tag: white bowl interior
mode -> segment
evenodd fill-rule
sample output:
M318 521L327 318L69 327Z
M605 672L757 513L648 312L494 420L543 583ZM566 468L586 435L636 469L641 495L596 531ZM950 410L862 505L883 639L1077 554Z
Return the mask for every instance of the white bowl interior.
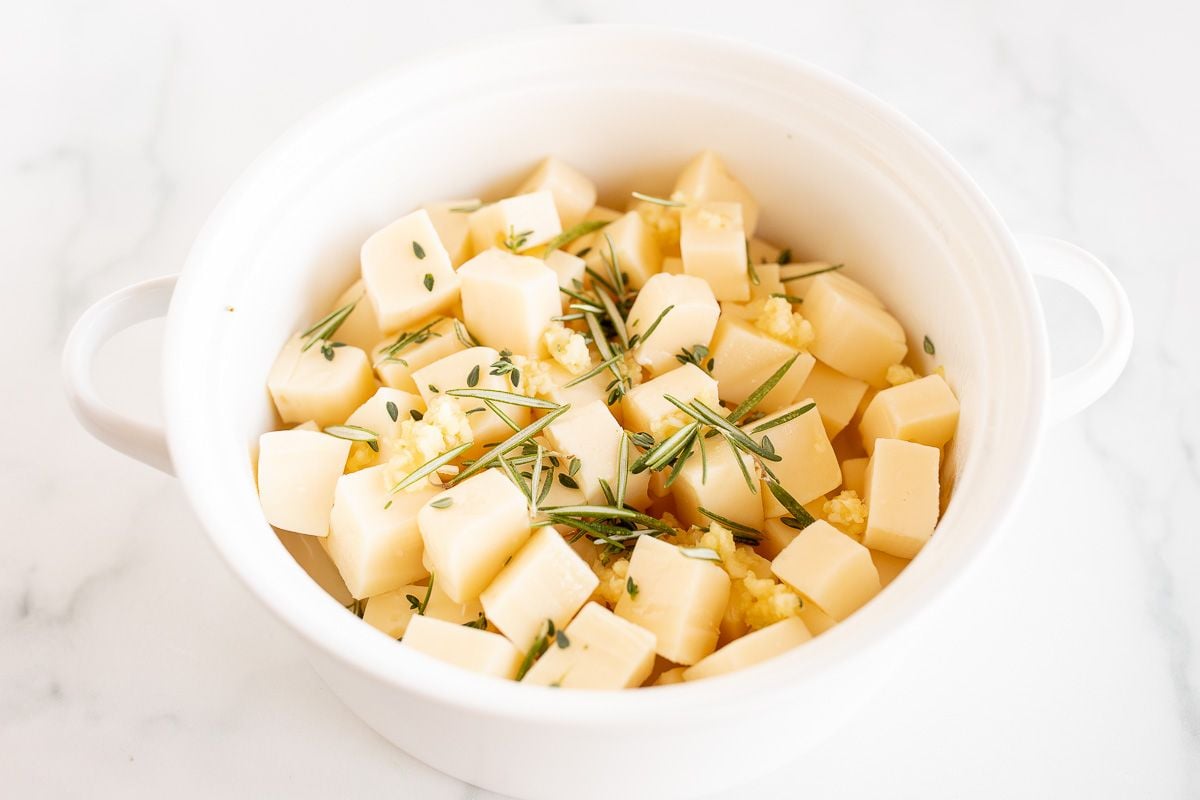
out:
M862 93L814 69L732 44L650 31L581 29L560 37L543 36L463 51L396 74L337 104L282 142L251 170L223 204L193 253L171 312L166 357L168 424L176 467L219 549L264 601L305 637L378 679L451 703L502 713L612 715L691 705L705 684L606 697L546 693L447 670L392 643L339 609L294 563L260 515L250 459L259 434L277 424L263 383L282 341L323 311L356 275L359 246L371 232L429 199L501 194L546 153L558 155L598 180L605 203L624 208L628 190L665 193L684 161L703 148L715 149L755 194L763 210L759 235L808 258L847 263L847 273L877 291L904 324L921 368L942 364L962 403L962 420L946 476L956 487L934 539L896 583L844 625L770 664L719 681L724 691L749 696L780 690L861 650L898 627L956 576L989 539L1023 481L1040 429L1046 370L1040 318L1030 283L995 215L970 184L924 136ZM926 334L937 346L935 359L921 351Z

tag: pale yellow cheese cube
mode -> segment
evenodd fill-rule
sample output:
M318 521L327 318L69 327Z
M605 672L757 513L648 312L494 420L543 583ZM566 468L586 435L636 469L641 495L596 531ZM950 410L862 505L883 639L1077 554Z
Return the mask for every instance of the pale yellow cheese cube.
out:
M850 377L865 381L878 389L886 386L886 368L902 361L908 351L904 331L896 319L885 310L867 301L860 292L853 290L837 275L827 273L814 278L804 298L804 315L814 327L816 338L810 349L815 356L831 367Z
M865 497L869 511L863 542L867 547L899 557L912 559L932 535L939 515L939 449L930 446L893 439L878 439L867 467L865 481Z
M557 275L542 259L516 255L493 248L482 252L460 267L457 274L460 279L464 321L474 336L484 345L532 357L545 352L542 335L562 309Z
M381 386L373 396L366 401L347 418L346 424L367 429L379 435L377 461L386 462L395 454L395 437L399 435L401 423L411 418L411 411L423 412L426 403L418 396L404 391ZM391 409L395 409L396 417L392 418Z
M417 512L417 522L432 571L445 593L456 602L463 603L477 597L530 536L527 502L523 494L499 469L487 469L438 494Z
M567 386L582 376L573 374L552 358L538 362L543 371L544 385L539 388L538 396L561 405L570 404L573 409L580 408L598 400L606 401L608 393L607 385L616 377L610 372L606 370L571 386ZM621 420L621 406L617 404L608 408L615 418ZM595 365L591 364L589 370Z
M257 470L258 491L265 518L271 525L292 532L322 537L328 535L330 514L333 505L335 488L345 466L351 442L322 433L299 429L263 433L260 437Z
M484 206L468 216L471 243L475 253L482 253L491 248L503 248L517 252L530 249L545 243L562 232L562 226L556 210L553 195L547 189L506 198Z
M677 275L683 274L683 266L681 258L673 256L663 258L661 270L663 273Z
M387 467L380 465L344 475L337 482L326 548L353 597L361 599L392 590L425 577L428 573L422 562L423 546L415 515L420 507L438 491L434 487L426 485L414 491L391 494Z
M819 635L837 625L838 621L820 609L816 604L810 600L803 602L798 612L798 616L804 623L814 637Z
M717 300L743 302L750 299L750 280L747 268L746 245L741 206L731 203L704 203L687 207L682 213L680 247L685 274L702 278L708 282Z
M386 332L398 331L405 326L453 306L459 298L459 282L448 253L442 244L427 211L420 209L394 222L372 235L361 247L362 280L368 297L372 303L381 329Z
M417 616L410 620L402 642L406 646L444 662L478 673L514 680L524 657L506 638L498 634L437 619L427 616Z
M679 257L680 217L680 211L678 207L667 206L654 202L640 200L633 198L627 206L627 210L638 213L654 233L664 257Z
M305 341L298 333L286 343L268 374L267 386L281 419L286 423L314 421L322 427L339 424L375 391L376 385L366 354L360 349L350 346L331 348L332 358L326 358L319 341L304 351Z
M841 466L844 490L853 491L861 497L865 495L865 475L869 458L855 458L842 461Z
M549 157L542 161L516 190L517 195L544 190L549 191L552 196L563 229L572 227L581 221L586 213L594 206L597 193L595 184L578 170L555 158Z
M447 317L440 317L409 326L409 330L403 331L380 342L372 351L372 359L377 376L384 385L410 392L417 391L417 385L412 378L412 372L467 348L455 331L455 319ZM399 348L392 352L391 347L398 344ZM431 327L424 327L432 321Z
M473 255L470 238L468 219L470 213L482 204L479 198L466 198L459 200L451 200L425 204L423 207L429 215L438 236L448 253L453 266L458 267Z
M371 596L366 603L363 616L364 621L393 638L399 638L404 635L412 618L418 614L410 598L414 598L422 604L428 595L428 601L424 610L424 616L456 624L479 623L483 610L479 600L473 600L466 603L456 603L442 591L435 580L432 589L426 585L409 584L389 592Z
M744 400L764 383L793 356L799 355L780 381L755 408L760 411L772 412L790 405L811 371L816 359L808 353L799 351L762 331L749 322L723 313L718 321L711 343L710 354L714 361L712 374L719 384L719 394L722 401L736 405Z
M803 621L796 617L791 617L750 633L728 644L685 670L683 676L685 681L693 681L725 674L746 668L770 659L810 640L812 636Z
M640 291L627 316L627 328L631 336L636 335L640 337L634 352L635 360L656 376L681 366L676 357L684 348L691 348L698 344L708 346L716 326L720 310L711 289L704 280L688 275L673 275L660 273L650 277ZM649 338L644 335L658 321Z
M668 394L686 404L697 398L711 405L718 394L719 388L717 382L708 374L693 364L688 363L643 383L628 391L622 401L625 428L637 432L653 432L663 418L676 412L676 407L663 398Z
M361 280L356 281L342 293L332 305L335 310L351 303L355 304L353 309L337 329L332 339L369 352L376 342L383 337L372 303L365 295L365 289Z
M599 230L581 236L566 246L571 253L581 258L590 257L598 240L602 244L605 243ZM595 206L586 213L581 221L599 221L610 223L622 217L624 212L602 206Z
M599 584L597 576L552 527L542 527L537 530L482 592L479 596L487 618L522 651L527 651L548 619L557 627L565 626L588 599Z
M764 436L769 438L781 460L767 463L782 487L801 505L815 501L842 484L840 465L815 408L774 427L771 423L811 404L808 398L742 427L754 441L761 441ZM764 491L763 498L766 516L774 517L786 514L785 507L768 491Z
M608 281L612 282L611 264L614 255L628 287L639 290L651 276L661 271L663 256L654 232L638 213L630 211L621 216L596 233L591 243L591 250L585 258L589 265Z
M625 433L602 400L597 400L583 406L575 407L545 429L546 439L557 453L576 457L581 464L574 478L589 504L607 503L600 481L605 481L613 492L617 492L620 442ZM642 510L649 505L648 487L649 472L628 475L624 502ZM630 443L628 449L628 460L631 465L639 453Z
M959 414L959 402L940 374L932 374L923 378L879 391L864 412L859 429L867 454L873 453L876 439L898 439L940 448L952 438L956 430Z
M911 560L902 558L876 550L870 550L871 558L877 569L882 587L888 586L909 564Z
M831 440L850 423L868 387L866 382L844 375L817 360L797 395L797 399L808 398L815 402L827 434Z
M713 201L722 201L740 204L745 220L745 237L752 237L756 229L759 214L757 204L750 192L733 176L719 157L711 151L705 150L687 164L677 179L674 191L682 194L683 200L692 205Z
M556 249L545 257L545 263L556 275L558 286L578 293L584 285L586 261L561 249ZM575 300L564 292L560 291L560 309L566 313L568 305Z
M842 265L832 265L826 260L785 264L780 266L780 278L788 294L803 299L818 276L825 275L824 280L868 304L882 309L884 305L878 297L863 285L847 277L835 268Z
M426 405L436 395L454 389L485 389L512 392L513 388L507 375L491 375L491 365L499 361L499 353L491 347L474 347L454 353L413 372L412 377ZM459 405L468 416L472 431L474 446L466 455L472 458L483 452L484 444L502 441L515 432L503 420L484 405L482 401L472 398L458 398ZM500 409L519 426L529 425L530 415L528 407L500 404ZM472 376L475 376L475 385L471 386Z
M656 686L663 686L684 683L684 674L686 671L686 667L676 667L674 668L665 670L661 672L651 685Z
M764 518L764 507L752 457L731 447L723 437L705 438L703 459L698 447L687 460L671 488L680 520L695 525L708 525L712 522L699 511L701 507L716 514L752 528L760 528ZM753 488L745 481L739 459L750 477Z
M767 559L773 559L799 534L799 529L795 528L784 523L781 518L766 518L761 529L763 535L759 543L755 548L757 553Z
M750 237L748 247L749 260L756 265L773 264L780 267L779 259L783 251L778 247L763 239L756 237Z
M526 684L598 690L632 688L641 685L650 674L655 662L655 638L652 633L619 617L593 601L587 604L564 630L565 648L554 642L523 679Z
M843 620L877 594L881 588L878 574L868 549L822 520L817 520L806 527L772 562L772 571L778 578L815 603L837 621Z
M685 555L678 547L649 536L641 536L636 540L627 575L637 588L636 594L623 593L614 610L617 615L651 632L656 638L655 650L661 656L681 665L693 665L714 650L718 639L719 625L729 598L730 582L728 574L717 564Z

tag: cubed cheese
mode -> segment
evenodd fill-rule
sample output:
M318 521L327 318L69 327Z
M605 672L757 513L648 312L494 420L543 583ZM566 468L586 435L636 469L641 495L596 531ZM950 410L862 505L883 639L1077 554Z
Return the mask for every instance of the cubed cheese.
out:
M532 357L545 352L541 338L553 318L562 312L557 274L542 259L516 255L493 248L482 252L463 265L457 274L461 281L464 322L477 339L484 345Z
M337 483L326 549L354 597L360 599L392 590L427 576L427 572L422 563L423 547L415 516L419 508L438 491L434 487L426 485L414 491L389 494L392 484L387 478L387 466L376 466L342 476Z
M566 246L571 253L580 257L590 256L597 242L605 243L599 231L581 236ZM595 206L586 213L581 221L599 221L610 223L622 217L622 212L602 206Z
M404 635L411 619L417 615L418 607L414 607L413 598L419 603L425 603L424 616L456 624L479 623L484 610L478 600L460 604L453 601L439 588L435 579L432 589L428 585L408 584L392 591L370 597L365 606L363 620L393 638L399 638Z
M586 263L583 259L571 254L564 250L556 249L546 256L545 263L556 275L558 286L578 293L584 284ZM575 301L569 295L560 291L560 308L565 314L568 305Z
M783 251L778 247L763 239L756 237L750 237L748 247L748 257L753 264L758 265L774 264L777 268L781 265L779 260Z
M475 253L482 253L491 248L503 248L516 252L529 249L545 243L563 231L555 206L553 195L546 189L503 199L484 206L469 215L468 222L472 246Z
M471 210L481 206L480 198L467 198L459 200L451 200L425 204L423 207L428 214L441 242L447 251L453 266L458 267L472 256L468 219Z
M868 549L822 520L817 520L801 531L772 562L772 571L778 578L809 599L837 621L843 620L877 594L881 588L878 574Z
M328 349L333 358L326 358L320 341L305 350L305 339L298 334L287 342L271 368L266 384L282 421L289 424L313 420L322 427L341 423L375 391L376 386L366 354L358 348L349 346Z
M712 522L699 511L701 507L718 515L756 529L761 527L764 517L764 508L752 457L735 449L722 436L704 440L704 454L699 453L699 446L687 460L671 488L680 519L689 524L708 525ZM754 488L746 482L742 468L749 474Z
M717 382L709 375L694 365L689 363L643 383L627 392L622 401L625 428L632 431L652 433L659 441L663 437L656 433L662 429L664 420L680 412L663 397L669 394L685 404L697 399L715 407L719 389Z
M878 389L887 386L886 375L888 367L903 360L907 347L904 331L897 320L882 308L869 302L861 293L850 288L840 275L827 273L815 277L804 298L804 313L815 329L816 339L811 348L812 353L824 363L850 377L865 381Z
M474 672L509 679L516 678L523 656L506 638L498 634L432 618L428 616L418 616L411 619L402 641L404 645L437 659Z
M663 257L662 268L662 273L677 275L684 274L682 260L681 258L673 256Z
M664 258L668 256L679 257L680 217L680 208L654 202L632 199L626 210L638 213L654 234Z
M416 324L394 336L384 339L372 350L372 358L376 374L386 386L410 392L417 391L417 386L411 377L414 371L467 348L455 331L455 320L448 317L441 317Z
M750 280L747 268L746 246L741 207L732 203L703 203L687 207L682 213L680 246L684 273L704 279L708 282L717 300L743 302L750 299Z
M841 465L843 484L845 490L853 491L861 497L865 495L865 475L868 462L868 458L855 458L842 461Z
M428 213L421 209L397 220L374 234L362 245L361 264L364 287L373 305L381 330L394 332L412 323L452 307L459 298L459 282L446 249L442 244Z
M833 439L852 419L867 389L867 382L844 375L817 360L797 395L797 399L808 398L817 403L817 408L829 439Z
M749 667L772 658L808 641L813 637L802 620L796 617L791 617L750 633L726 645L684 671L683 676L685 681L693 681L728 673Z
M641 216L631 211L621 216L596 233L591 243L591 249L585 259L592 268L611 282L611 265L614 254L628 286L639 290L651 276L661 271L663 257L653 230L648 227Z
M607 386L614 378L613 374L606 370L573 385L569 385L583 376L571 373L555 360L549 359L538 362L537 368L541 373L541 382L538 388L538 396L559 404L570 404L573 409L580 408L596 400L605 401L608 394ZM609 410L619 421L621 418L621 405L609 406ZM596 364L592 363L588 368L589 370Z
M351 442L325 434L307 430L294 429L264 433L260 437L257 476L260 499L265 517L270 524L288 531L316 536L327 536L329 529L330 512L333 505L335 488L345 466Z
M954 435L959 417L959 402L940 374L932 374L923 378L879 391L864 412L859 428L867 454L873 453L876 439L897 439L937 447L945 445Z
M716 563L687 556L676 546L649 536L641 536L637 540L628 568L628 578L637 588L636 594L623 593L614 610L617 615L651 632L656 638L655 650L658 654L678 664L692 665L713 651L717 642L720 622L729 599L730 581L728 574Z
M533 644L546 620L552 621L556 627L563 627L583 606L599 583L597 576L552 527L542 527L537 530L482 592L480 598L487 618L523 652Z
M799 355L780 381L756 407L760 411L771 412L785 407L792 403L815 363L813 356L781 342L744 320L722 313L711 342L710 354L714 361L712 374L719 384L720 400L734 404L740 403L756 390L793 356Z
M772 424L809 405L811 401L806 399L744 426L743 430L757 442L765 436L769 438L781 460L767 464L780 484L798 503L805 504L838 487L842 481L839 463L823 427L820 417L814 409L780 424ZM768 517L782 516L786 511L770 492L764 492L765 511Z
M361 280L356 280L334 303L332 308L337 309L354 302L354 308L337 329L332 339L368 351L383 337L372 303L365 295L365 290Z
M865 481L865 499L870 510L863 542L867 547L902 558L913 558L933 533L939 514L939 449L930 446L891 439L880 439L875 442L875 448L867 467Z
M394 455L395 437L399 434L401 423L410 418L413 410L421 412L425 409L425 403L419 396L403 391L386 387L380 387L373 396L366 401L347 418L346 424L361 427L378 434L378 461L385 462ZM394 420L392 413L393 408L396 414Z
M740 204L745 220L745 236L752 237L756 229L758 218L758 206L750 192L734 177L719 157L711 151L705 150L688 163L678 177L673 191L682 193L682 199L690 204L704 203L710 201L722 201Z
M435 395L454 389L482 389L512 392L513 388L507 375L491 375L491 365L499 361L499 353L491 347L474 347L453 354L415 371L412 377L427 405ZM484 444L502 441L513 433L513 429L484 405L482 401L472 398L458 398L459 407L468 414L475 447L466 455L473 458L482 453ZM501 410L520 426L528 425L530 419L529 408L502 403ZM474 386L470 386L474 377Z
M820 609L814 602L803 602L797 614L814 637L819 635L837 625L838 621Z
M755 548L757 553L767 559L773 559L799 534L799 529L786 524L779 518L767 518L764 523L762 529L763 537Z
M879 575L881 586L886 587L905 569L911 560L891 555L877 550L871 550L870 555Z
M597 193L595 184L579 171L555 158L551 157L542 161L516 191L518 195L545 190L550 192L559 218L564 229L572 227L581 221L586 213L594 206Z
M651 673L655 660L655 638L652 633L617 616L595 602L586 605L564 630L565 647L555 641L522 680L526 683L537 685L599 690L629 688L641 685Z
M709 346L720 311L711 289L704 280L691 276L659 273L650 277L641 290L627 316L627 326L630 336L639 335L639 341L634 350L635 360L656 376L681 366L676 356L685 348L691 348L698 344ZM659 324L650 331L657 320Z
M545 429L548 442L559 454L577 457L581 465L574 476L588 503L601 504L606 503L601 481L606 482L612 492L617 492L620 439L626 435L603 401L597 400L583 406L575 407ZM649 503L648 489L649 472L628 475L624 502L637 508L645 508ZM628 459L631 464L638 456L636 448L628 444Z
M453 601L463 603L477 597L530 536L530 529L526 499L519 489L500 470L488 469L439 494L422 506L417 514L417 522L436 581Z

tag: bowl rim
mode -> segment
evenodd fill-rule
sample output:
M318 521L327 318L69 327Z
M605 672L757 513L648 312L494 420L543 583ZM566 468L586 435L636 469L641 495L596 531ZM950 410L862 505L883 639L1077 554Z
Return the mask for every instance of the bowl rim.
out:
M670 714L712 715L714 706L698 702L717 691L727 700L780 702L804 682L848 658L869 657L919 619L937 599L947 594L991 546L1028 487L1046 423L1044 411L1049 374L1047 337L1041 313L1030 313L1031 392L1023 468L1010 484L988 531L976 531L977 544L963 554L958 569L944 581L924 586L904 602L869 605L873 624L838 625L797 650L737 672L700 681L632 691L558 691L475 674L402 647L370 626L353 624L338 603L313 584L324 597L324 608L298 602L262 585L262 567L243 558L229 530L243 527L221 513L202 486L213 473L197 454L185 422L201 411L190 404L185 359L175 355L188 349L189 335L185 321L197 312L189 298L201 281L202 267L224 227L243 200L293 148L323 126L335 124L340 112L361 103L382 87L447 61L490 48L531 47L569 37L579 45L619 41L624 37L651 37L709 51L712 56L768 65L797 78L818 83L890 124L896 133L937 163L959 195L958 199L993 235L1028 309L1039 307L1033 281L1002 218L962 167L934 138L897 110L853 82L799 58L733 38L647 25L590 24L553 26L484 36L426 54L375 76L318 107L280 136L240 175L210 215L189 254L168 314L163 351L164 413L172 459L185 492L210 541L233 572L272 613L310 645L361 675L444 706L532 722L627 724L631 719ZM383 646L396 652L383 657ZM295 561L291 564L312 582Z

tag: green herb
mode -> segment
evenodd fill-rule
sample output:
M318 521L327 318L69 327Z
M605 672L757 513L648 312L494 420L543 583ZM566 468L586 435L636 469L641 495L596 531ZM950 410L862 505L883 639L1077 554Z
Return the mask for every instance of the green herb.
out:
M389 493L394 494L410 486L419 480L431 474L460 456L472 447L473 442L466 442L426 462L414 470L392 488Z
M699 422L691 422L640 456L631 466L631 472L636 475L648 469L657 471L665 467L686 448L692 438L698 433L700 426Z
M415 239L412 243L412 247L414 255L419 259L423 260L426 256L425 250Z
M306 340L300 351L305 352L319 341L327 341L332 337L353 311L358 301L358 299L331 312L301 333L301 338ZM327 359L333 358L327 355Z
M558 473L558 480L560 484L566 488L573 489L578 489L579 487L578 483L574 479L574 478L564 473Z
M527 242L529 237L533 234L533 230L524 230L517 233L510 224L508 234L503 242L503 246L510 251L515 253L524 248Z
M689 558L700 560L711 561L720 563L721 559L720 555L714 549L703 547L683 547L681 546L677 548L681 554Z
M766 483L768 489L786 510L796 524L788 523L786 517L783 521L791 527L802 529L816 521L814 517L781 485L775 481L769 479Z
M653 447L655 443L653 438L649 433L643 432L629 433L629 435L633 444L644 449Z
M757 426L750 431L755 434L783 425L805 414L815 408L815 403L810 403L793 410L774 419Z
M619 434L620 438L618 450L617 477L617 485L615 495L615 505L624 507L629 474L629 441L624 429Z
M478 459L452 479L448 484L452 486L488 467L500 457L509 451L532 439L546 427L570 410L570 403L556 408L545 416L513 434L490 450L487 454Z
M730 422L736 423L751 412L776 386L782 379L798 358L801 353L796 353L778 369L761 385L756 389L725 418Z
M749 240L747 239L745 243L746 257L746 267L748 276L751 283L756 286L761 284L760 278L750 256L750 249Z
M322 429L325 433L341 439L367 443L375 452L379 452L379 434L364 427L353 425L335 425Z
M674 357L682 364L686 364L690 363L702 368L704 368L704 361L709 357L709 350L707 346L701 344L697 344L691 349L684 348ZM711 372L711 365L709 369Z
M635 335L634 340L638 340L643 344L648 340L651 335L670 311L676 306L670 305L663 309L658 316L650 326L645 333L639 336ZM631 340L631 344L637 344L638 342Z
M526 485L524 481L519 474L509 462L502 455L497 458L502 470L508 475L509 479L513 482L526 498L527 503L532 504L532 491L530 487Z
M431 573L424 599L420 601L414 594L407 594L406 598L410 604L410 609L415 610L417 615L424 616L428 606L432 593L435 575Z
M467 382L468 387L474 387L478 385L480 374L480 366L478 365L473 366L468 375Z
M435 336L441 335L432 331L432 327L442 322L444 318L438 318L426 324L416 331L400 333L395 341L379 352L384 357L380 361L399 361L406 364L398 355L410 346L422 343Z
M786 293L773 292L768 295L772 298L781 298L786 300L790 303L795 304L804 303L803 298L795 295L786 294Z
M446 392L449 396L470 398L544 410L556 410L563 407L556 403L501 390L481 389L453 389Z
M584 373L563 384L563 388L569 388L589 380L604 371L608 370L617 362L624 358L624 353L618 353L592 367Z
M567 636L563 630L559 629L555 635L555 641L558 648L565 649L570 646L570 642Z
M427 387L430 392L435 394L440 393L440 389L436 385L432 384L427 384Z
M592 251L592 247L588 246L576 252L576 257L583 258Z
M579 238L606 226L610 222L603 220L585 220L574 225L556 236L547 243L543 258L548 258L552 252L565 246Z
M608 265L612 274L614 287L617 295L623 297L625 293L624 277L621 271L618 259L613 241L606 230L603 235L608 247L609 252Z
M480 342L473 336L461 321L454 319L454 327L456 336L463 345L468 348L476 347L480 346Z
M632 509L597 505L576 505L568 506L551 507L544 510L548 513L558 517L596 518L604 519L612 518L628 520L669 535L674 533L674 529L660 520L656 518Z
M930 355L936 355L936 350L934 344L928 335L925 335L923 343L923 348L926 353Z
M578 473L582 465L581 460L576 457L572 456L568 468L568 474L572 477Z
M631 193L634 198L647 202L668 207L681 208L686 206L687 204L683 202L675 200L662 198L649 195L634 191Z
M694 400L687 405L670 395L663 395L664 399L671 403L697 421L715 429L735 446L761 458L771 461L781 461L780 457L757 442L730 421L732 417L724 418L704 404Z
M521 426L501 409L497 404L490 400L483 400L485 406L504 422L509 428L515 431L520 430Z
M446 509L453 505L453 497L449 496L445 496L429 502L429 504L432 508L439 509Z
M390 419L395 423L398 419L398 415L399 413L397 405L392 401L386 401L385 408Z
M626 586L627 592L632 599L636 598L639 591L638 585L633 581L632 577L627 577Z
M332 361L335 356L335 348L346 347L345 343L339 342L334 342L330 343L323 340L320 347L320 352L327 361Z
M426 273L423 280L423 284L427 291L432 292L434 287L434 276L430 273Z
M756 544L761 540L762 532L757 529L720 515L713 512L702 507L696 509L703 515L725 527L734 533L741 534L753 540L751 543Z
M423 418L423 412L416 409L411 409L409 413L411 418L415 421L421 421Z
M791 262L792 256L792 252L790 248L785 248L780 251L775 262L779 265L782 266Z
M542 624L542 629L526 653L520 665L515 680L521 681L534 663L547 650L553 624L551 619Z
M477 619L463 623L463 627L474 628L481 630L486 630L489 622L483 612L479 612Z
M781 281L785 283L790 281L802 279L842 269L845 264L838 264L832 266L793 276L786 278L782 278Z
M543 449L541 444L537 444L535 456L532 469L530 476L531 494L533 494L530 509L530 518L536 517L538 506L544 499L539 488L540 477L542 469L542 459ZM542 490L548 492L548 488Z
M360 618L364 616L366 604L366 600L362 599L355 599L349 604L345 605L345 608Z
M472 213L487 205L491 204L479 202L472 205L469 205L452 207L448 210L452 213Z

